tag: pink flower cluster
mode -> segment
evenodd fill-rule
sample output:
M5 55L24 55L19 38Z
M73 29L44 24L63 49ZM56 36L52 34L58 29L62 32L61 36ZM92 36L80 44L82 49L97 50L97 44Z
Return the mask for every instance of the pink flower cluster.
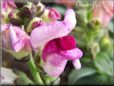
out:
M53 76L59 76L63 71L68 60L71 60L73 64L76 69L80 69L81 68L81 64L79 59L82 57L83 53L77 46L76 41L74 37L70 35L68 35L74 28L76 24L76 20L75 13L73 10L74 9L69 9L65 12L64 19L63 21L58 21L61 17L60 13L54 9L52 9L54 8L50 9L49 15L48 15L51 21L49 23L45 22L44 22L41 24L36 25L38 23L35 23L35 28L32 31L30 35L30 36L20 27L19 26L15 26L9 23L3 24L1 26L2 36L2 40L3 48L8 49L13 51L18 52L22 50L28 52L30 52L32 49L36 51L36 53L38 52L40 48L39 47L43 45L44 47L43 46L42 56L41 56L44 62L43 68L48 75ZM2 8L7 9L6 6L15 7L14 1L12 0L4 0L2 4L3 4ZM13 8L12 10L14 10ZM40 21L41 23L41 20Z

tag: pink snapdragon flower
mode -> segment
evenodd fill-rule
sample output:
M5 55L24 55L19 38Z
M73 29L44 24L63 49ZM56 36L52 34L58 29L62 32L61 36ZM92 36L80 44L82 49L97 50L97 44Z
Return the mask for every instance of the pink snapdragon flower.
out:
M81 64L79 59L82 57L83 53L78 47L77 48L76 42L74 37L70 35L60 38L55 39L48 42L45 46L42 53L42 57L44 62L43 68L48 75L57 77L58 76L63 72L68 60L71 60L73 64L76 69L80 69L81 68Z
M53 22L45 23L42 25L36 28L32 31L30 36L31 40L32 47L37 51L39 47L40 46L44 44L53 39L62 37L68 35L74 28L76 24L76 20L75 13L72 9L68 9L65 14L65 17L63 21L59 21Z
M3 48L7 50L12 50L16 52L18 52L22 50L27 51L27 52L31 51L31 47L30 38L26 33L26 32L23 31L20 27L14 26L10 24L3 24L5 25L1 25L2 39Z
M93 14L94 18L99 20L100 23L104 26L106 26L112 18L114 14L114 10L113 6L114 2L111 0L99 0L97 4L95 5L98 5L93 8Z

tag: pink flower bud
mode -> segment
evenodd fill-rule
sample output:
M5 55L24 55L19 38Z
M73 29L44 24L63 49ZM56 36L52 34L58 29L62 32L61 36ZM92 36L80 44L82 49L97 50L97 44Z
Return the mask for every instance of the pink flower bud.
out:
M1 5L1 9L2 7L1 11L1 15L2 23L4 24L9 23L9 21L8 14L16 8L16 6L14 0L2 0Z
M56 20L61 19L61 15L55 8L51 8L50 7L48 16L51 21L58 21Z
M26 29L26 30L28 33L32 31L34 29L42 25L43 25L43 23L42 19L38 17L34 17L29 23Z

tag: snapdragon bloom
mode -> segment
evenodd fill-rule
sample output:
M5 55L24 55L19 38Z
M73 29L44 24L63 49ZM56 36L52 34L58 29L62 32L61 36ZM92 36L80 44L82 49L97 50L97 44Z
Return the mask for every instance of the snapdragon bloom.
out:
M100 23L104 26L106 26L112 18L114 14L114 10L113 6L114 2L111 0L99 0L97 4L95 5L98 5L93 8L93 14L94 18L99 20Z
M2 25L1 25L2 39L3 48L7 50L11 50L17 52L21 51L22 50L27 52L31 51L31 47L30 38L26 33L26 32L23 31L20 27L14 26L10 24L4 24Z
M78 47L77 48L76 42L74 37L70 35L60 38L54 39L48 42L45 46L42 53L42 57L44 62L43 68L48 75L57 77L58 76L63 72L68 60L71 60L73 64L76 69L80 69L81 68L81 64L79 59L82 57L83 53Z
M65 14L65 17L63 21L57 21L53 22L45 23L42 25L36 28L32 31L30 36L31 40L32 47L37 51L39 47L40 46L44 44L53 39L62 37L68 35L74 28L76 24L76 20L75 13L72 9L68 9Z

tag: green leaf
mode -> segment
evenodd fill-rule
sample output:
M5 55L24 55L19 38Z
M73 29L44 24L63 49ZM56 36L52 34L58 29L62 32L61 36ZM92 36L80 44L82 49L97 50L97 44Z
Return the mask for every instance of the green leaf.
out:
M15 73L18 75L18 79L16 81L17 84L21 85L25 84L23 85L29 85L29 84L33 85L35 83L31 80L30 80L28 76L23 72L16 70L15 69Z
M95 61L94 59L94 63L96 67L99 71L100 73L104 73L110 76L113 76L113 62L107 54L102 52L103 53L100 53L97 55Z
M77 81L82 78L88 76L92 75L96 73L96 70L91 68L83 68L79 70L73 70L70 74L68 80L69 84L75 84L76 82Z

